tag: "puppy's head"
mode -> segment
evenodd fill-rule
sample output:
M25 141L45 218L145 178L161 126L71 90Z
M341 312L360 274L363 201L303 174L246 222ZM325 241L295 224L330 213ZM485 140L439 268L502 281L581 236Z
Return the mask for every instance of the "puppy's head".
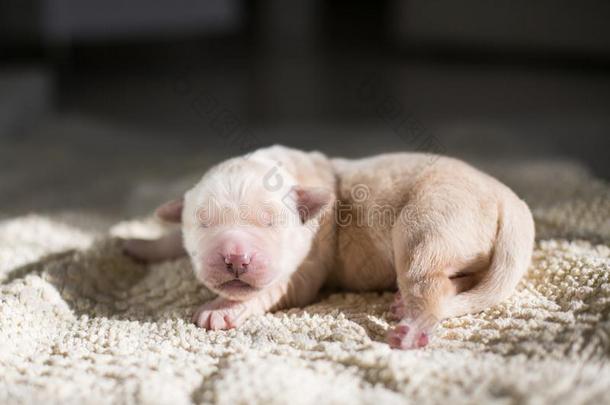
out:
M170 220L182 220L184 245L192 260L196 277L210 289L222 296L235 300L245 300L279 280L286 278L295 271L308 254L319 223L320 215L329 204L333 195L327 189L300 187L293 177L273 162L250 159L237 158L225 162L210 170L197 185L187 192L182 200L177 200L159 208L157 212L160 217Z

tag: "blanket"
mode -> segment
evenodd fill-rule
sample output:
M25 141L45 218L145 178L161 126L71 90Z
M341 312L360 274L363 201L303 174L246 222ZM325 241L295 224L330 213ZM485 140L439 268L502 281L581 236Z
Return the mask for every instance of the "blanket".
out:
M120 222L103 231L89 225L95 221L91 213L33 214L5 219L0 224L0 404L62 403L179 404L204 403L216 404L449 403L545 403L562 404L610 402L610 186L581 170L544 162L495 169L533 208L538 233L532 264L514 296L483 312L442 321L429 346L422 350L392 351L383 340L391 325L388 312L393 293L322 293L314 305L253 317L235 331L204 331L189 322L194 308L214 296L195 281L187 258L147 266L122 255L119 237L157 237L166 229L150 217Z

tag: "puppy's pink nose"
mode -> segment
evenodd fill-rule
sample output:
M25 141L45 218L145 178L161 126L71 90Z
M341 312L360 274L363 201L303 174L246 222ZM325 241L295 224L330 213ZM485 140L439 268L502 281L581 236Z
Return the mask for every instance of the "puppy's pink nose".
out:
M227 256L225 256L225 263L227 266L227 270L232 273L237 277L247 271L247 266L250 264L251 258L248 254L230 254Z

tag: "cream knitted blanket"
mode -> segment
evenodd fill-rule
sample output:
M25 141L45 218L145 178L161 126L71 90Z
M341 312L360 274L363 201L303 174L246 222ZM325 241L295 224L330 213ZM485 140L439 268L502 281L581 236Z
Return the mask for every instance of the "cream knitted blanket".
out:
M238 330L207 332L189 323L190 314L199 303L212 296L194 282L187 259L146 267L122 256L115 236L139 235L153 237L163 230L152 219L119 223L104 235L90 230L91 217L31 215L0 221L0 403L138 403L157 404L222 403L289 403L293 404L360 403L610 403L610 187L577 170L567 170L547 164L532 165L497 171L531 203L537 223L538 241L529 273L511 299L484 312L444 321L432 343L425 350L393 351L383 341L389 325L387 309L393 294L327 294L312 306L253 318Z

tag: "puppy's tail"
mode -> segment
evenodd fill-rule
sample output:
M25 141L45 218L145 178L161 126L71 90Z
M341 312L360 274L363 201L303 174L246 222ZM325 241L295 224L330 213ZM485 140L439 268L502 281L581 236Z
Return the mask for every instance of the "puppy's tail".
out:
M471 289L453 296L447 303L445 317L459 316L468 313L479 312L509 297L512 293L531 262L535 233L534 223L531 212L526 204L515 196L509 196L510 200L499 202L498 228L496 240L490 266L483 274L479 282Z

